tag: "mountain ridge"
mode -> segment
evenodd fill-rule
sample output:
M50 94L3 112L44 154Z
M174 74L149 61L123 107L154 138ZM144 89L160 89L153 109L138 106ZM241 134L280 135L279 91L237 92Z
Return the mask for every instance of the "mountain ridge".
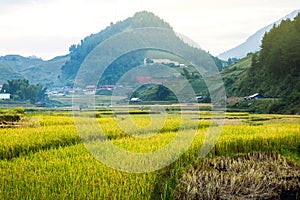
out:
M150 27L158 27L163 28L172 29L168 23L161 19L157 16L150 12L143 11L141 12L137 12L133 17L129 17L123 21L119 21L114 24L112 23L103 30L95 34L91 34L91 35L84 38L80 43L76 45L74 44L69 48L70 52L70 60L65 63L61 68L62 72L60 78L61 82L65 82L66 84L70 84L75 77L77 71L87 55L98 45L102 42L116 34L125 31L132 29Z
M168 40L172 40L174 44L181 45L181 47L192 54L195 50L199 53L200 57L204 55L211 55L205 51L201 49L193 47L187 43L175 33L169 23L165 22L165 21L154 14L146 11L142 11L137 13L132 17L126 19L115 24L112 24L105 29L96 34L91 35L82 40L80 44L76 45L72 45L70 48L70 60L66 62L64 66L62 66L62 73L60 77L60 81L70 86L72 85L80 66L91 51L107 39L112 37L117 34L134 30L141 28L161 28L170 30L170 34ZM147 50L139 50L139 52L134 53L130 52L127 56L122 56L109 66L106 70L103 75L104 79L100 79L102 84L114 84L117 78L120 78L120 75L133 67L143 64L146 54ZM221 70L222 68L222 62L216 58L211 58ZM153 32L150 34L154 34L154 37L159 36L159 32ZM119 46L128 45L127 41L126 42L118 44ZM160 43L167 43L159 38L159 37L156 39L161 40Z
M217 57L223 60L227 60L230 58L235 58L240 59L246 57L248 53L253 53L260 50L261 42L262 39L265 34L265 33L270 31L274 25L278 25L284 20L288 19L292 19L293 20L300 12L300 10L294 10L294 11L282 18L273 23L266 26L255 32L253 35L249 36L247 40L239 45L233 48L218 55Z
M122 21L119 21L114 24L112 23L104 29L97 33L88 36L81 40L80 44L74 44L69 47L69 54L65 56L59 56L47 61L34 57L25 57L17 55L8 55L0 57L0 64L10 68L5 71L12 71L12 73L17 74L14 77L29 79L30 83L41 83L49 87L71 85L81 64L89 53L98 45L105 40L117 34L139 28L151 28L155 27L168 29L175 33L169 23L168 23L151 12L144 11L138 12ZM146 55L139 54L141 55L132 55L133 59L131 63L128 59L122 60L119 64L132 65L141 64L143 61ZM221 71L223 65L222 61L215 57L211 56ZM109 79L114 78L112 79L118 78L113 74L103 82L107 84L112 83ZM5 83L7 77L0 77L0 82ZM199 48L199 52L203 54L209 54L205 51ZM115 66L115 70L119 71L120 67ZM176 35L182 42L183 40ZM191 47L191 49L196 47L189 46ZM186 42L185 45L189 45ZM124 65L122 68L125 69Z
M62 56L58 56L50 60L45 61L39 58L33 57L25 57L18 55L7 55L5 56L1 56L0 59L1 72L0 73L0 84L6 83L7 80L18 79L28 79L31 84L36 84L40 83L46 86L50 86L56 81L60 73L60 69L63 64L69 59L69 55Z

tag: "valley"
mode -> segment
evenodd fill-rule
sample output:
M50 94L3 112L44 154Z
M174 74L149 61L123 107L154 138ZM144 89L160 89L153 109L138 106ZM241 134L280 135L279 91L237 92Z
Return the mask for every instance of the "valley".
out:
M295 11L272 26L260 37L254 35L255 41L250 48L240 50L241 46L225 53L219 58L192 44L185 38L176 34L170 24L151 12L141 11L122 21L112 23L101 31L86 37L79 43L70 46L68 55L59 56L47 61L34 57L24 57L17 55L0 56L0 199L223 199L300 199L300 24L300 15Z

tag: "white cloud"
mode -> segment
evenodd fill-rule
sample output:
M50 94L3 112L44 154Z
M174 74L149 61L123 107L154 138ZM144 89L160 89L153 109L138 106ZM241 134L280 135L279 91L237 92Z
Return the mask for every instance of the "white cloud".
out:
M67 53L70 45L79 41L92 33L96 33L102 30L111 22L115 22L126 18L141 10L147 10L153 12L171 24L176 31L189 37L211 53L216 54L231 48L246 40L246 38L259 29L273 22L300 7L300 2L292 0L279 1L269 0L229 0L225 1L213 0L153 0L149 1L143 0L57 0L13 0L13 1L0 1L0 11L6 10L0 13L0 54L14 53L18 53L26 56L35 54L39 57L50 58L53 56Z

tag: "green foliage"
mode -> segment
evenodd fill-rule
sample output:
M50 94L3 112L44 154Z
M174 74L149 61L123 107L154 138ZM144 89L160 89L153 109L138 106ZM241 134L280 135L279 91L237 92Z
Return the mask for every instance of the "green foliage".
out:
M13 112L17 114L23 114L21 115L25 114L25 109L21 107L19 108L13 108L12 111Z
M17 122L21 120L21 117L23 117L25 112L24 108L15 108L11 109L0 109L0 125L2 124L6 124L12 122Z
M109 66L108 67L104 72L98 84L101 85L105 85L116 84L117 82L126 72L135 67L142 65L144 60L145 51L135 51L124 55L120 57Z
M20 120L22 118L18 115L14 114L1 114L0 117L0 122L15 122Z
M228 65L232 65L236 63L238 60L237 58L228 58L227 63ZM248 54L247 56L251 55L252 54Z
M278 27L274 26L272 30L263 37L262 44L262 50L260 56L260 60L263 64L265 69L275 78L280 78L286 75L291 74L291 72L296 73L295 75L299 75L300 55L300 32L299 28L300 14L294 21L288 20L283 21Z
M226 107L234 109L243 110L252 113L262 113L260 114L267 113L279 113L278 105L279 107L280 105L280 100L278 99L255 99L251 100L247 100L249 101L242 100L239 102L232 104L228 104L228 106Z
M65 63L62 67L62 74L60 78L63 81L67 81L71 84L73 79L74 79L79 68L82 63L88 54L98 45L105 40L120 32L131 29L149 27L159 27L164 28L171 29L170 25L151 13L145 11L143 12L137 12L134 16L127 19L123 21L112 24L102 31L96 34L93 34L87 37L83 40L81 40L81 43L77 45L73 45L69 48L71 57L70 60ZM131 63L125 63L125 65L129 65Z
M107 39L115 35L124 31L127 31L138 28L155 27L159 27L173 31L170 25L152 13L146 12L139 12L132 17L120 22L111 25L99 33L90 36L81 41L81 43L77 45L72 45L70 48L70 53L71 57L69 62L68 60L63 67L62 65L62 73L60 77L60 80L68 85L72 85L81 64L92 50L98 45ZM159 51L155 49L148 49L146 50L141 50L133 52L129 52L125 55L122 55L109 65L99 81L99 85L111 84L115 84L124 73L137 66L143 64L145 58L157 57L159 59L163 59L167 58L182 63L188 64L185 60L178 55L171 55L171 53ZM206 52L200 49L194 48L187 44L175 34L168 35L168 41L158 38L160 43L166 43L180 48L181 50L189 53L191 57L203 58L203 66L211 66L213 61L221 69L223 61L213 57L209 58L210 55ZM127 41L118 43L119 46L128 45ZM194 74L191 74L194 78L198 76L195 72ZM144 34L147 36L148 32ZM160 53L154 53L154 51L158 52Z
M162 85L155 85L144 91L140 94L138 95L142 100L147 101L172 101L177 102L177 99L174 93L170 90Z
M190 81L193 80L197 80L202 76L194 69L195 68L191 66L189 71L187 68L183 68L181 74L182 76L186 78L186 79Z
M68 59L69 61L69 56L62 56L54 58L50 60L45 61L34 57L24 57L16 55L9 55L0 57L0 83L3 84L8 80L19 79L25 79L29 80L31 84L36 84L40 83L48 87L55 85L57 86L61 84L58 79L60 72L61 67Z
M227 66L231 64L229 61L225 61L221 60L217 57L211 56L211 57L219 71L222 71L223 70L225 66Z
M276 113L300 113L300 49L300 30L299 26L300 22L300 14L293 21L289 20L282 21L280 25L273 27L270 32L266 33L262 41L262 50L258 53L249 55L246 59L240 61L227 69L223 71L225 85L228 96L248 96L257 93L261 93L264 97L271 98L280 98L281 100L275 103L262 105L259 112ZM248 64L243 70L239 71L238 67L250 59L251 57L251 65ZM262 109L263 106L268 109Z
M283 21L278 27L274 26L272 30L268 33L266 33L262 41L262 49L260 53L253 56L252 65L248 73L248 77L241 83L241 93L244 94L248 93L261 92L264 96L282 98L281 102L271 108L270 112L277 112L281 113L285 112L290 113L300 113L300 70L300 29L299 31L300 14L293 21L289 20Z
M253 59L252 57L254 56L253 54L249 54L248 56L240 60L234 64L228 67L221 72L221 74L223 78L224 84L226 91L227 96L230 97L241 96L240 91L241 83L247 76L247 72L251 66L251 63Z
M8 55L0 57L0 63L3 65L8 67L17 72L19 72L23 70L27 69L35 65L38 65L42 63L43 61L43 60L38 58L32 57L24 57L17 55Z
M10 67L6 65L4 65L0 63L0 83L4 83L7 80L19 78L22 78L22 75L21 75L16 72Z
M7 83L3 84L2 92L6 92L11 94L12 95L12 99L18 101L25 101L29 100L32 104L37 102L39 101L43 101L47 100L47 95L45 94L46 90L41 84L33 85L29 84L29 81L25 79L16 79L14 80L8 80Z

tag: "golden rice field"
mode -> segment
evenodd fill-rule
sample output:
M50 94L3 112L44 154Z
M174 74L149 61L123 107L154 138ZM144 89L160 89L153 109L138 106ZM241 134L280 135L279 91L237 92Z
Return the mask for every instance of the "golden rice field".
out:
M0 199L216 199L246 199L268 197L279 200L290 188L292 195L300 195L300 117L284 115L254 115L246 113L227 113L224 126L220 127L221 134L213 148L205 158L199 157L201 147L209 129L219 128L217 123L211 123L209 112L186 112L184 119L181 112L171 112L164 116L157 114L151 115L153 119L146 113L136 113L131 115L119 114L114 116L106 113L98 113L96 121L105 134L105 138L98 136L96 132L91 134L78 134L78 127L86 127L86 132L90 128L84 123L90 121L91 117L87 116L82 120L76 121L70 112L44 112L26 113L22 125L11 128L0 128ZM181 135L182 142L191 135L195 136L192 143L175 162L161 169L145 173L138 173L122 172L107 166L91 155L83 143L87 141L96 147L101 146L108 142L125 151L136 153L146 153L158 151L172 142L177 135ZM277 174L281 174L282 180L274 180L267 188L266 184L277 177L273 173L277 165ZM248 193L243 190L248 187L253 189ZM168 159L169 155L162 155L161 159ZM111 159L122 159L112 154ZM252 173L253 176L240 175ZM270 193L270 188L274 188L274 192ZM287 171L294 173L287 175ZM260 189L259 193L255 188ZM232 190L231 194L228 189Z

